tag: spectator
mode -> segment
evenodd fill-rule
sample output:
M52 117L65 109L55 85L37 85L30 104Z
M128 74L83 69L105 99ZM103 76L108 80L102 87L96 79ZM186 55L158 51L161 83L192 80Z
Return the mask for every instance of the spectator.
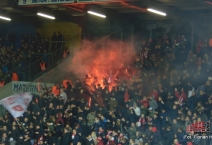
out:
M163 144L168 145L175 144L175 145L191 143L198 144L210 144L199 139L189 140L183 137L188 134L193 134L186 130L186 127L193 123L210 120L211 118L211 80L208 78L211 74L210 64L211 62L209 54L205 56L203 51L197 56L195 52L190 52L187 48L188 42L184 35L178 35L173 44L168 36L163 39L156 40L152 39L150 42L143 41L141 46L145 51L141 50L136 58L135 68L136 72L133 76L140 81L136 81L132 78L127 79L120 75L117 76L116 85L112 87L110 85L113 80L109 83L105 83L106 87L99 85L99 81L96 76L92 76L89 80L95 80L90 84L96 84L90 92L88 84L84 81L77 80L75 85L65 84L55 84L50 92L49 89L39 96L33 95L33 100L29 106L28 111L23 114L23 117L18 118L20 125L12 125L13 119L8 113L0 119L1 129L1 134L6 133L9 138L13 138L20 144L29 143L29 138L32 143L44 142L57 145L69 143L74 145L81 144L85 145L90 144L100 145L105 144L123 144L127 145L132 144L149 144L158 145ZM18 64L27 56L24 54L29 52L25 50L30 46L25 44L25 41L33 43L29 35L23 41L23 46L19 52L22 55L17 54L13 55L15 64ZM9 52L6 47L1 49L4 54ZM8 61L4 60L3 64L9 68ZM125 73L124 68L117 71ZM134 69L134 62L129 66ZM72 135L69 141L66 137ZM46 40L39 40L44 44ZM17 55L19 60L15 60L16 55ZM127 82L121 82L123 78ZM37 46L40 50L41 52L41 46ZM163 52L164 47L168 49ZM131 83L127 84L128 80ZM128 72L131 73L130 68ZM38 102L34 100L36 98Z
M18 81L18 76L16 72L13 72L12 75L12 81Z

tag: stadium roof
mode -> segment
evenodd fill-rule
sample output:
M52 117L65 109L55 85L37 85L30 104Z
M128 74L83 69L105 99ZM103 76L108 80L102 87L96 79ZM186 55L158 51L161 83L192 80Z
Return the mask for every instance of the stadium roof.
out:
M161 20L166 20L176 18L182 18L186 19L192 16L204 18L210 18L212 14L212 0L205 1L203 0L62 0L64 1L71 1L69 2L63 2L60 0L62 2L49 2L49 0L17 0L17 2L13 4L14 0L3 0L5 3L0 4L0 12L7 16L11 17L12 20L17 21L34 23L34 24L47 20L37 17L37 12L45 12L54 15L56 18L56 20L71 21L77 21L81 19L87 15L87 10L92 9L97 9L103 12L109 17L114 17L123 20L127 20L133 23L138 23L142 21ZM166 17L159 16L159 15L148 12L146 8L152 8L163 11L163 12L168 13ZM32 4L31 5L25 4L23 3L27 1L31 1ZM42 1L47 1L47 3L43 5ZM32 3L32 1L36 2Z

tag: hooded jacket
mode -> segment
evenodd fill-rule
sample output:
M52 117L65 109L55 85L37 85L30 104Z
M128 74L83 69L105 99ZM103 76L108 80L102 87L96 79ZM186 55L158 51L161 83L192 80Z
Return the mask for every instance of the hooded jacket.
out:
M157 109L158 105L156 101L154 100L154 96L152 96L151 100L149 102L149 106L152 107L153 110Z

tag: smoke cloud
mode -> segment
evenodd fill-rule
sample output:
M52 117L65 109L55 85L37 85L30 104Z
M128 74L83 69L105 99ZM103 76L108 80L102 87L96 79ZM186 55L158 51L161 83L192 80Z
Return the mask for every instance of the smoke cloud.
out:
M70 61L70 59L68 59L65 65L68 72L72 72L76 77L80 79L84 79L86 74L87 75L91 77L96 77L99 81L103 78L107 78L111 75L115 76L116 72L119 68L123 68L127 69L132 63L135 58L136 52L135 54L135 50L130 42L125 42L114 40L104 40L104 42L96 40L94 41L84 40L82 44L84 44L83 45L80 50L76 51L73 56L72 56Z

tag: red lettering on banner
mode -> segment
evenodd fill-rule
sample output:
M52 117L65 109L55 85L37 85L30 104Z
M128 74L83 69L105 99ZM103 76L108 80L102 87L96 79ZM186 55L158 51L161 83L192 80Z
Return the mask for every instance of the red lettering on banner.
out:
M16 111L23 111L24 109L19 105L15 106L12 108L12 109Z
M8 105L14 104L16 99L16 97L12 97L10 98L9 98L5 100Z

